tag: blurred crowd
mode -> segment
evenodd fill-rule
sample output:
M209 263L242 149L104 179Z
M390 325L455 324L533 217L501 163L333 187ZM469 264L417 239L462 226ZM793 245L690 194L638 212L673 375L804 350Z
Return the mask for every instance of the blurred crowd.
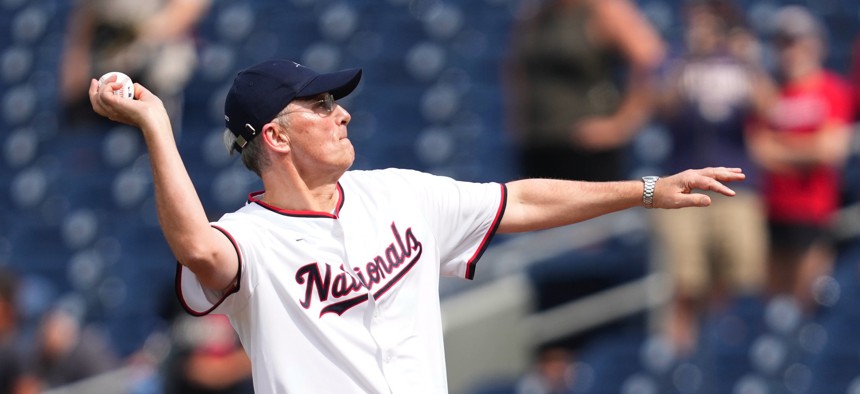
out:
M817 314L812 287L832 272L837 235L834 231L840 208L857 202L844 199L844 167L851 152L860 64L855 50L853 75L827 69L828 32L820 19L802 5L783 6L769 16L767 31L757 32L747 23L745 10L730 0L691 0L683 2L682 46L666 51L666 45L632 1L557 0L544 2L536 9L525 8L508 61L511 127L519 135L524 174L587 180L624 179L625 149L648 122L663 128L669 136L671 150L660 170L666 173L711 166L743 167L748 180L734 187L738 194L733 198L715 198L708 209L653 212L655 268L671 277L671 301L658 314L657 331L674 359L695 359L704 322L740 302L779 302L806 321ZM574 349L549 344L539 350L535 370L519 384L519 393L563 393L576 392ZM588 130L601 123L607 126L594 137ZM541 173L533 163L545 166Z
M600 181L631 178L630 145L649 124L665 128L671 151L658 170L664 173L709 166L742 167L748 176L733 198L715 198L708 209L652 212L655 269L671 277L671 300L659 312L656 330L677 359L694 357L709 318L739 302L779 300L807 319L817 314L812 287L832 271L838 238L833 229L842 209L851 204L843 182L852 147L852 125L860 114L860 38L855 47L851 71L828 70L828 30L819 18L801 5L784 6L770 16L768 31L756 31L748 24L746 11L730 0L684 0L681 46L672 47L632 0L524 0L511 33L511 45L501 67L507 125L515 141L521 176ZM216 316L193 318L181 312L172 294L168 297L163 330L153 333L145 347L131 356L119 357L98 330L86 324L73 308L53 307L40 316L32 329L25 329L18 294L20 282L12 272L0 272L0 393L36 393L128 368L133 393L250 393L250 364L226 319ZM208 0L118 1L78 1L70 17L59 78L64 120L71 128L86 128L101 120L90 115L85 93L90 78L112 70L123 70L162 96L174 122L181 122L183 90L197 63L192 31L210 5ZM517 383L517 393L575 393L576 349L546 343L536 352L534 368Z
M48 392L58 388L75 393L109 392L138 393L253 393L250 378L250 361L240 346L228 320L222 316L192 317L182 312L174 294L154 295L164 305L160 319L164 324L152 334L141 349L129 355L120 355L105 332L81 313L80 309L58 302L45 308L28 307L26 280L8 269L0 272L0 393L21 394ZM70 10L58 75L61 117L65 126L72 131L102 128L109 122L92 112L86 92L91 78L115 70L122 70L135 80L157 91L180 131L184 89L197 65L197 51L193 36L194 29L210 6L210 0L171 0L149 1L125 0L95 1L76 1Z

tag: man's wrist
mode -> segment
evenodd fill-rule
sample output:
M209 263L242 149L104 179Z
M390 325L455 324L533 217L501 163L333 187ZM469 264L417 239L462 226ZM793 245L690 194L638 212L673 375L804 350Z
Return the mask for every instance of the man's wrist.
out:
M642 203L644 207L649 209L654 208L654 195L656 188L656 182L661 178L657 176L643 176L642 179L643 186Z

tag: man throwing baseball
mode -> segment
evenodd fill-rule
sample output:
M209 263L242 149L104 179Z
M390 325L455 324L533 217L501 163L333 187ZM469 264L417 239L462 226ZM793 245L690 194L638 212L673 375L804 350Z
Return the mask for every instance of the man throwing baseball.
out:
M191 314L226 313L252 361L256 393L445 393L447 389L438 286L440 275L474 278L478 259L496 233L524 232L566 225L640 205L657 208L703 207L711 204L707 195L690 193L695 189L710 190L730 196L735 193L721 183L745 179L741 169L713 168L687 171L660 179L597 183L536 179L519 180L503 184L475 184L408 170L349 171L355 155L347 130L351 115L335 101L349 94L360 81L361 69L322 74L287 60L269 60L238 73L225 101L226 139L230 150L239 152L245 165L261 177L265 190L250 194L247 205L210 224L178 152L168 116L159 98L137 83L134 101L111 94L121 84L109 84L100 89L93 79L89 92L94 111L111 119L141 128L150 154L158 213L163 232L177 260L177 291L184 306Z

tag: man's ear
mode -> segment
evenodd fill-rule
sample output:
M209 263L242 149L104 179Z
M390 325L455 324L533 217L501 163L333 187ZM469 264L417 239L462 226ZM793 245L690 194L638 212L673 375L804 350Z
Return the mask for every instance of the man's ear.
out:
M290 141L289 136L286 131L279 125L275 123L268 123L263 126L262 137L267 145L273 150L286 153L290 151Z

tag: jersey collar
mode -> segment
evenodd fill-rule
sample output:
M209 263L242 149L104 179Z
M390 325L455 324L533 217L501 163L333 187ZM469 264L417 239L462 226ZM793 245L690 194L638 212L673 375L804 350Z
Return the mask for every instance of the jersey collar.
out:
M273 212L284 215L294 217L323 218L337 219L338 218L345 199L341 184L337 182L336 189L338 193L338 201L335 209L333 213L327 212L310 211L302 210L291 210L279 208L267 203L263 202L259 197L265 193L265 190L258 191L250 193L248 197L248 203L254 203Z

